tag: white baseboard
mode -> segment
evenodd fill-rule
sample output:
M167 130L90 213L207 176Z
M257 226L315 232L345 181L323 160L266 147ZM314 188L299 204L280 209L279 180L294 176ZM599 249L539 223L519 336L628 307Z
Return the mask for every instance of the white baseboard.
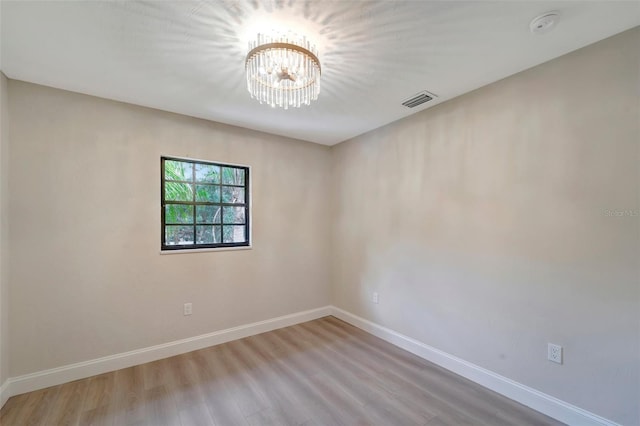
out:
M7 380L1 385L0 386L0 407L1 409L9 398L9 391L8 393L9 381Z
M331 315L331 307L327 306L244 325L167 343L68 365L7 379L0 389L0 408L12 396L89 377L100 374L145 363L169 357L239 339Z
M333 316L414 354L511 399L569 425L590 426L621 426L616 423L539 391L502 376L413 339L336 307L332 307L330 312Z

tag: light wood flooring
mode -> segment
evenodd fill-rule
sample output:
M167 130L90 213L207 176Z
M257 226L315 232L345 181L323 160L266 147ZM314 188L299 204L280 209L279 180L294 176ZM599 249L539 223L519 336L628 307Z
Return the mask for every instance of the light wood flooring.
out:
M555 425L560 423L421 359L333 317L317 320L169 358L13 397L0 410L1 426L28 425L199 425L377 425L392 426L415 425L439 426L446 425Z

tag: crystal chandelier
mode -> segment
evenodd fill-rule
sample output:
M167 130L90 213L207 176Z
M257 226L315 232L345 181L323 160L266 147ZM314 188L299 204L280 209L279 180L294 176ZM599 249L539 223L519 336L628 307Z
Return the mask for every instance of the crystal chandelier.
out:
M247 88L252 97L263 103L284 108L299 107L303 104L309 105L311 101L317 99L320 89L320 82L321 68L316 48L304 37L300 38L292 34L270 36L262 34L258 34L256 42L249 42L249 51L246 57Z

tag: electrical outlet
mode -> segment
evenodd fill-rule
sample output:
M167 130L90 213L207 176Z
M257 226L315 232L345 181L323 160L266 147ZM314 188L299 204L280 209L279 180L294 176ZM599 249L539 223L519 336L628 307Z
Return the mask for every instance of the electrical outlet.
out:
M562 364L563 360L563 350L562 346L550 343L548 343L548 360L555 362L559 364Z
M378 292L373 292L372 299L374 304L378 304L379 302L379 296Z
M192 303L185 303L183 313L185 316L192 315Z

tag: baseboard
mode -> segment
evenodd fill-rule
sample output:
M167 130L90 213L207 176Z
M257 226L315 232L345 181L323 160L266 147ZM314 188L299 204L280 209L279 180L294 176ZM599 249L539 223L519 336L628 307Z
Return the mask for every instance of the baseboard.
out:
M100 374L177 355L266 332L331 315L331 307L327 306L244 325L167 343L77 363L7 379L0 389L0 408L12 396L89 377Z
M3 407L6 402L9 398L9 383L7 379L1 386L0 384L0 408Z
M331 314L344 321L420 357L455 373L511 399L569 425L592 426L621 426L616 423L539 391L519 383L461 359L387 328L362 318L336 307L331 307Z

